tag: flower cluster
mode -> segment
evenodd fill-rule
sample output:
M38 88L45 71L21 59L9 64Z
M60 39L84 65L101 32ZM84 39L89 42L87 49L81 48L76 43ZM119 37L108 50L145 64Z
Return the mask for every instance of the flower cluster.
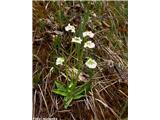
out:
M85 65L90 68L92 69L96 68L97 64L95 60L91 58L90 58L86 61ZM95 48L95 46L94 42L90 41L86 41L84 44L84 48ZM90 31L85 31L87 32L83 32L83 37L87 37L87 36L91 38L95 37L94 36L94 35L95 34ZM66 32L67 31L70 31L74 33L75 33L75 27L69 24L65 27ZM76 43L81 44L81 43L83 40L79 37L73 37L71 42L72 42ZM62 65L64 61L64 58L60 57L61 58L57 58L56 63L56 65Z

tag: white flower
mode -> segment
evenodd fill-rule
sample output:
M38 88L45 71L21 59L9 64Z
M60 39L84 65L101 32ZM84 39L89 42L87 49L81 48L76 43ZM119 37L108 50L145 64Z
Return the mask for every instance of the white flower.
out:
M88 47L89 48L95 48L95 44L91 41L87 41L86 43L85 41L84 48Z
M75 27L69 24L65 27L66 32L67 31L71 30L71 32L75 33Z
M93 69L96 68L97 64L97 62L91 58L89 58L85 64L86 66Z
M63 57L60 57L56 59L56 65L63 65L64 59Z
M90 36L88 37L92 38L94 37L94 33L91 32L91 31L85 31L87 32L83 32L83 37Z
M73 39L72 37L72 42L78 43L81 44L82 40L80 37L74 37Z

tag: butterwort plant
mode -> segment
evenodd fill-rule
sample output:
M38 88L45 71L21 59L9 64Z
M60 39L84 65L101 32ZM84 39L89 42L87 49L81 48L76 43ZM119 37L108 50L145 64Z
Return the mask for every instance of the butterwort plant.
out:
M87 39L90 38L92 39L94 37L94 33L91 32L93 31L86 31L82 33L81 32L81 36L79 36L76 34L72 37L71 42L71 43L76 45L73 47L75 47L76 55L78 56L73 56L77 58L77 62L74 62L73 65L75 66L70 67L67 64L67 59L65 60L63 56L57 58L55 62L56 65L59 66L64 66L64 68L66 71L65 73L67 77L66 78L67 82L65 83L61 82L63 81L57 80L55 82L55 87L53 90L54 93L60 95L64 97L64 108L67 109L69 105L70 106L72 101L75 100L79 99L83 97L90 91L91 87L91 82L90 78L93 76L90 74L86 81L84 77L82 77L84 73L83 71L83 67L86 66L89 71L93 71L97 66L97 61L88 56L84 56L83 52L87 51L87 49L94 49L95 47L95 43L90 40ZM72 25L70 23L65 27L65 31L67 32L76 33L76 28ZM83 59L84 57L89 58L84 62L86 63L83 63ZM83 80L83 84L79 85L78 84L79 80L80 81ZM79 68L76 68L77 67Z

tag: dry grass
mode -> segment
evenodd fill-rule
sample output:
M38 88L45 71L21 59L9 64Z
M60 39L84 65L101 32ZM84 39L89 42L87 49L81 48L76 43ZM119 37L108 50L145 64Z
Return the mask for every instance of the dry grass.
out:
M57 2L49 1L34 1L33 4L33 118L51 118L55 117L59 120L122 120L128 118L128 57L127 55L128 51L128 47L127 43L128 39L128 3L123 1L111 2L100 1L98 2L83 2L75 1L77 2L69 1L66 2L62 1ZM93 57L97 60L98 66L92 79L92 87L91 91L87 94L85 98L72 102L72 106L67 109L63 109L63 101L62 97L55 94L50 91L55 87L54 80L63 80L66 78L61 73L58 68L55 65L55 60L58 55L74 57L69 53L70 47L70 42L71 36L63 30L64 28L69 22L78 27L80 23L82 14L87 10L91 10L89 11L96 14L96 16L91 16L91 21L86 26L86 30L91 30L96 34L93 40L96 44L96 49L90 52ZM58 39L61 43L56 43L54 39ZM72 63L69 64L72 66Z

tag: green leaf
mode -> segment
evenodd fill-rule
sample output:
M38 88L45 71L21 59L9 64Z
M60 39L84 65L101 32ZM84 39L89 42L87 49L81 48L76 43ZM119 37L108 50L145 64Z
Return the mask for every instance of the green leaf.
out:
M67 86L67 91L70 92L74 91L77 84L77 81L75 80L71 80L69 84Z
M55 84L58 89L64 91L66 91L65 84L60 81L56 80L58 81L55 81Z
M72 101L73 99L73 97L65 97L64 100L64 107L66 110Z
M56 94L64 96L67 96L67 92L59 90L60 89L56 89L51 92L54 92Z
M72 88L74 85L73 81L72 83L71 81L70 84L69 83L68 88Z
M54 41L53 43L54 49L55 47L58 51L61 45L61 41L60 36L58 36L54 38Z
M79 99L85 96L86 95L80 95L82 94L76 96L75 95L73 99L76 99L74 100Z
M83 85L76 89L74 93L74 96L77 96L83 93L83 94L87 93L90 89L90 85L91 87L90 83L87 83Z

